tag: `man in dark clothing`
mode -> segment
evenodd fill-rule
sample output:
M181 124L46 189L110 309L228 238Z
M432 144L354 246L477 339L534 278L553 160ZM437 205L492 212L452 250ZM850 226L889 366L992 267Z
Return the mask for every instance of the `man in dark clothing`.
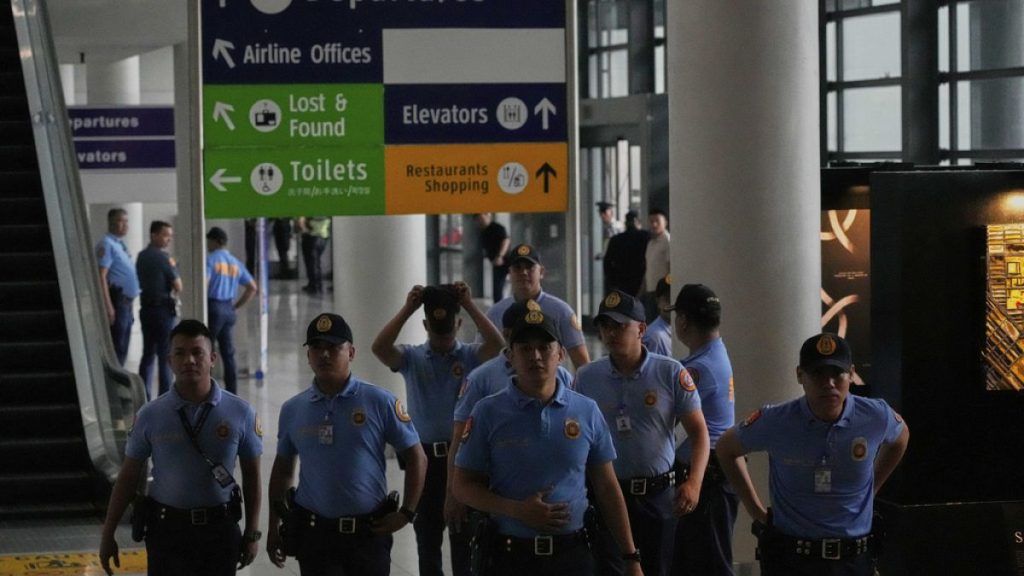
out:
M505 227L499 223L493 220L493 213L481 213L476 216L477 223L480 228L480 241L486 257L492 264L493 303L502 300L504 287L508 273L509 266L505 259L507 253L510 246L510 239Z
M638 213L631 210L625 215L626 227L625 231L612 237L608 242L603 261L606 293L616 288L631 295L638 295L642 285L646 268L645 255L647 244L650 237L648 232L640 229Z

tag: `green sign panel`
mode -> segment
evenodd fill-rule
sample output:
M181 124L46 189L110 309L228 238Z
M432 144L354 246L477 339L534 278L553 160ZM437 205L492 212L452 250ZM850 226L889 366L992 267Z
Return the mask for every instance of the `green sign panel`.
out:
M259 217L335 214L370 215L383 213L385 205L384 172L384 145L362 145L330 148L223 148L205 151L204 178L206 183L206 213L209 218Z
M350 84L335 84L315 85L299 84L295 85L213 85L203 87L204 125L204 140L207 148L253 146L311 146L323 147L384 143L384 85Z

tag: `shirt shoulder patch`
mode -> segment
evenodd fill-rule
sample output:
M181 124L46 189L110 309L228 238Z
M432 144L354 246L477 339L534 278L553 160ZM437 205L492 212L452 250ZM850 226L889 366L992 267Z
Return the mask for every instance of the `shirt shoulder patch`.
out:
M751 425L759 419L762 415L762 409L758 409L753 412L742 422L741 427L747 427Z
M394 407L396 415L400 421L406 423L411 422L412 418L407 412L401 400L396 399Z
M680 371L679 378L679 383L682 389L687 392L691 392L696 391L696 385L689 372L685 367Z

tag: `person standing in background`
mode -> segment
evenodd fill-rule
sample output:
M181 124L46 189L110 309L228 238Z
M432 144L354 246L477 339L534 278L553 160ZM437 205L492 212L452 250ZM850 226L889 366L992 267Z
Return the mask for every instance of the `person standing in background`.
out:
M308 282L302 289L307 294L318 294L323 293L322 255L325 251L330 234L331 219L327 217L302 217L297 220L297 226L301 232L301 248L306 269Z
M504 288L509 269L509 265L506 259L510 244L510 239L506 228L498 222L494 221L492 213L480 213L475 217L480 230L480 241L487 259L492 263L492 288L493 292L492 299L495 304L503 298Z
M122 367L126 360L134 321L132 308L134 299L140 292L138 277L126 245L123 240L128 231L128 219L126 210L119 208L110 209L107 216L108 232L95 247L101 283L105 289L101 291L103 295L108 320L117 360Z
M151 399L152 366L155 360L158 370L159 394L163 394L169 390L173 375L169 364L170 342L170 333L175 323L177 295L181 294L182 284L174 259L166 251L173 238L173 228L168 222L152 221L150 228L150 245L139 254L137 261L137 274L141 289L140 308L140 318L143 336L143 350L138 370L144 381L147 399Z
M642 298L648 320L652 321L657 317L655 289L658 281L670 273L670 235L667 214L659 208L652 208L649 212L650 238L645 251L645 268L643 294Z
M226 249L228 238L226 232L218 227L212 227L206 235L208 245L207 266L208 294L208 317L212 339L216 341L218 350L224 366L224 384L226 389L233 393L237 393L237 371L233 338L233 328L237 320L236 311L249 301L258 291L257 284L242 262ZM245 292L235 300L240 285Z

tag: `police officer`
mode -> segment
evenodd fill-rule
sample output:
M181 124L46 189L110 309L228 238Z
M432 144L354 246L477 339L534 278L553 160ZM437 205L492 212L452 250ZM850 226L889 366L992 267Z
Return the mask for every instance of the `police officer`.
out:
M655 290L656 306L659 315L645 330L642 342L649 352L667 356L672 356L672 331L670 302L671 304L671 275L667 275L659 280Z
M426 469L426 458L410 416L394 394L353 376L351 366L355 353L351 329L341 316L324 312L309 324L306 336L307 360L315 375L311 387L286 401L280 412L277 455L272 468L269 492L271 506L267 549L273 563L283 568L286 551L296 555L302 576L331 575L388 575L393 532L415 521ZM393 446L406 463L403 505L388 499L385 472L385 442ZM297 460L301 460L298 486L293 499L286 497L294 477ZM291 509L282 516L287 501Z
M372 345L373 354L393 371L400 371L405 381L410 414L414 420L428 460L424 489L414 527L416 533L419 562L419 573L423 576L443 576L441 550L445 525L443 512L447 482L447 460L452 417L462 379L483 360L493 358L505 344L502 336L473 302L469 287L463 281L452 285L430 286L414 286L409 292L405 303L393 319L384 326ZM453 571L456 576L468 576L470 568L468 535L455 530L449 532ZM395 344L402 327L422 304L425 315L423 324L427 332L427 342L415 346ZM461 326L460 307L467 312L484 338L483 344L466 344L457 339L457 330Z
M556 368L565 355L555 323L541 310L529 310L513 324L510 336L510 359L517 375L503 391L479 401L466 425L462 445L456 457L454 488L457 499L492 515L497 534L488 539L491 555L480 566L480 576L531 575L536 576L591 575L593 562L584 527L584 512L588 508L583 486L588 478L604 512L604 519L632 575L641 574L639 551L634 547L626 512L611 463L616 456L606 424L594 402L556 382Z
M99 552L101 566L111 575L110 559L120 566L114 531L146 470L146 459L152 459L152 483L145 503L136 507L135 514L145 514L148 572L149 576L193 574L214 576L229 575L253 561L258 550L261 485L260 481L261 427L254 409L242 399L221 389L211 377L211 369L216 359L209 331L200 321L183 319L171 332L171 363L176 379L171 391L144 405L138 413L127 442L125 457L109 502ZM241 516L239 493L244 496L245 531L240 531L237 523ZM234 476L236 457L241 469L241 492Z
M96 246L96 253L101 283L106 289L102 291L117 360L122 367L126 360L129 346L132 326L134 322L132 308L134 298L139 295L140 290L135 268L123 239L128 232L128 223L127 212L119 207L109 210L107 217L108 231Z
M307 294L318 294L323 292L322 256L326 248L330 235L331 218L327 217L302 217L297 220L297 225L301 233L301 250L306 268L308 283L301 288Z
M651 575L667 576L671 566L677 516L691 513L698 503L703 475L709 453L708 434L696 388L684 367L677 360L648 352L641 343L645 328L643 303L632 296L617 290L609 293L602 301L595 319L603 343L610 354L579 370L576 379L577 391L595 400L608 424L619 457L614 464L615 475L622 487L635 541L644 553L644 572ZM675 486L675 428L677 421L682 424L693 445L690 467L697 472ZM607 546L598 546L597 557L599 574L621 574L623 570L621 559L607 553Z
M711 289L701 284L687 284L680 290L672 307L676 314L674 325L677 337L690 350L690 355L681 360L697 387L710 440L711 454L701 487L700 500L694 512L680 518L677 528L673 572L674 576L704 575L709 576L732 576L732 537L738 505L735 493L724 477L715 455L715 446L720 436L735 423L733 373L727 350L720 336L721 302ZM688 476L693 443L688 437L676 450L677 478Z
M561 341L574 365L577 369L589 362L589 356L577 316L568 304L560 299L543 291L541 284L545 271L540 255L533 246L521 243L509 253L508 260L512 295L496 303L487 313L487 317L494 325L498 326L505 310L514 302L524 302L531 299L539 304L545 316L554 322L562 335Z
M451 437L448 460L448 487L444 511L445 521L450 531L458 533L474 523L465 506L454 497L452 486L454 475L454 462L466 423L477 402L483 398L502 391L508 387L515 372L508 356L509 349L505 348L500 354L485 362L469 372L461 386L453 417ZM524 316L531 310L541 310L535 301L529 300L524 303L513 303L502 316L503 335L506 340L510 337L511 328L516 318ZM556 377L558 384L571 388L573 384L573 375L563 365L558 364Z
M908 445L909 429L900 416L883 401L848 394L854 371L851 349L845 340L833 334L819 334L803 342L796 374L805 394L794 400L755 411L741 425L729 429L718 441L716 453L722 468L749 513L755 520L755 532L759 534L761 573L767 576L787 575L808 576L870 576L874 574L873 499L899 463ZM765 451L769 454L771 513L762 505L741 457L754 451Z
M174 260L166 251L173 237L173 229L169 223L157 220L152 222L150 228L150 244L138 256L136 268L141 289L140 314L143 336L143 349L139 370L145 384L147 400L150 396L153 363L155 359L158 368L159 394L167 392L171 384L172 374L169 363L170 332L174 325L176 313L176 295L182 291L182 283Z
M237 392L237 373L233 335L233 329L237 319L236 311L248 302L258 291L257 284L242 262L226 249L228 238L226 232L218 227L212 227L206 235L208 247L207 264L206 268L208 285L208 314L211 332L215 340L224 365L224 383L227 390L233 393ZM239 286L243 288L243 294L235 300Z

